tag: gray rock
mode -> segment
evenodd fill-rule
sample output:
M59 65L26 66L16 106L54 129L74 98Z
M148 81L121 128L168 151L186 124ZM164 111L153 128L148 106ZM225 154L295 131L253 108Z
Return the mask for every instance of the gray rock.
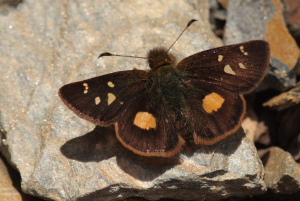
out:
M261 39L269 42L271 51L271 68L268 76L266 80L268 82L265 86L261 85L261 89L269 87L282 91L294 86L296 82L296 73L291 69L294 69L297 63L299 55L299 49L295 41L290 34L285 23L283 13L283 7L280 0L268 0L262 1L247 0L243 1L230 1L228 5L227 12L228 13L225 30L224 40L225 44L232 44L250 40Z
M120 1L116 2L92 1L42 1L25 1L16 8L10 8L8 13L1 15L0 25L1 29L0 40L1 59L0 64L1 124L5 130L1 134L0 149L20 173L22 178L22 189L27 193L51 200L100 200L123 199L130 196L141 196L151 200L166 197L180 199L216 199L262 193L265 189L262 166L255 149L242 132L235 134L213 147L201 148L195 153L186 151L171 159L147 158L135 155L121 145L117 140L113 131L106 128L97 128L92 124L79 118L62 103L57 94L58 89L64 84L115 71L135 68L148 69L144 60L112 57L96 60L99 54L106 51L129 55L145 56L148 50L156 46L170 46L189 20L196 17L199 21L191 26L171 50L179 60L199 51L221 45L221 41L215 38L209 27L208 16L208 2L203 0L196 3L189 1L170 2L148 1Z
M266 154L262 159L265 165L265 181L269 189L276 193L285 194L289 194L298 193L300 196L300 164L296 163L291 155L283 150L277 147L272 147Z
M0 8L1 6L3 10L3 7L13 6L16 7L20 2L21 4L22 0L0 0Z

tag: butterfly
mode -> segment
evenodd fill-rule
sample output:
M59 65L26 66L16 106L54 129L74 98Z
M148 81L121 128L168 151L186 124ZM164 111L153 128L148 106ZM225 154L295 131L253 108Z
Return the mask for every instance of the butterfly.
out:
M185 58L176 64L175 57L164 48L155 48L149 51L147 58L151 70L147 71L136 69L116 72L65 85L59 89L59 96L66 105L80 117L103 127L114 125L117 138L125 147L137 154L144 156L171 157L179 153L183 147L190 144L201 145L212 145L224 139L238 130L245 115L245 101L243 94L253 91L260 83L268 72L270 57L270 51L268 43L262 40L254 40L237 44L220 47L200 52ZM109 53L104 53L99 56L119 56ZM186 28L194 21L191 20Z

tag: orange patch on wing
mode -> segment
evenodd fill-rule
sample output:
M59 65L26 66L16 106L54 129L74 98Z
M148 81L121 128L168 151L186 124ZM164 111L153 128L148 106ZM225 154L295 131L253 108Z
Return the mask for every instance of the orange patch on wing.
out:
M245 105L246 103L244 98L241 94L240 97L242 98L243 104L243 108L244 106L243 112L239 118L239 121L237 125L230 130L224 133L222 133L218 134L215 138L209 139L210 138L205 138L205 136L200 136L195 133L193 135L195 144L208 145L212 145L217 143L222 140L226 138L230 135L238 131L238 130L241 126L242 120L244 119L246 112Z
M120 135L120 133L118 123L115 123L115 127L117 139L121 142L121 144L136 154L149 157L171 157L175 155L179 152L180 152L182 148L185 143L184 139L180 136L178 136L179 138L179 140L176 146L172 150L165 152L167 151L160 150L162 151L152 150L142 151L137 149L128 143L125 142Z
M203 107L205 111L205 112L210 113L215 112L213 111L218 111L222 106L225 100L222 96L214 92L213 93L206 95L204 99L203 100Z
M156 119L151 113L145 112L138 112L136 115L133 123L140 128L147 130L149 130L151 128L156 128L157 124L156 126Z

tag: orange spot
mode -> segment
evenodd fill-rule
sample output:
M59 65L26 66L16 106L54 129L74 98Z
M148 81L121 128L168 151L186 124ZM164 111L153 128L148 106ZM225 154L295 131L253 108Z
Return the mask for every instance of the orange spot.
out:
M156 118L151 114L147 112L138 112L135 117L134 121L134 125L138 126L140 128L148 130L151 128L156 128Z
M210 94L205 96L205 98L203 100L203 106L204 110L208 113L213 113L211 112L217 111L221 108L225 100L223 97L218 94L214 92Z

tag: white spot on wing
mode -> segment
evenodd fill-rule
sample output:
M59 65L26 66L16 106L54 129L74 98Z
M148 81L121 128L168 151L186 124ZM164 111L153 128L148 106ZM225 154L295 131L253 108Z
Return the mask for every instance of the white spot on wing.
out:
M88 92L89 87L87 83L83 83L84 88L85 86L84 94L87 94Z
M233 70L230 65L227 64L224 68L224 72L229 74L236 75L236 74Z
M95 100L95 104L98 105L101 101L100 97L96 97Z
M113 82L110 81L107 83L109 87L113 88L115 86Z
M224 56L222 55L218 55L218 61L221 62L222 61Z
M249 53L244 51L244 46L240 46L240 50L246 57L248 54Z
M116 96L114 94L110 93L106 94L108 95L108 105L110 105L116 98Z
M247 69L246 68L243 64L244 63L239 63L239 67L243 69Z

